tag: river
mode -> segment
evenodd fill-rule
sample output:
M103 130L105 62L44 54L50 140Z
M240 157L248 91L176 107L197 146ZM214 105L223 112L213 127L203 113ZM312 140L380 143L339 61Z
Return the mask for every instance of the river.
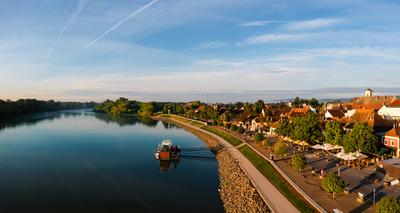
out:
M127 117L117 118L102 114L96 114L87 110L72 110L37 114L0 121L0 212L143 212L224 212L218 191L219 182L217 162L210 150L185 154L195 157L184 157L176 164L161 163L154 158L154 149L164 139L169 139L182 147L201 147L206 145L190 133L172 124L138 117Z

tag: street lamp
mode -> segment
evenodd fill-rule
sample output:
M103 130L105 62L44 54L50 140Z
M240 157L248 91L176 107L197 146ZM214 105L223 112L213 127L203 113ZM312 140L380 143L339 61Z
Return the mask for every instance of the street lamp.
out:
M373 189L373 205L375 205L375 195L376 189Z

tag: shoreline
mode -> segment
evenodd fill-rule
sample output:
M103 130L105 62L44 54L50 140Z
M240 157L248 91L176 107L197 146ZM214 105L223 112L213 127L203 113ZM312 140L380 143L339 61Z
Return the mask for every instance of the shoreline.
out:
M215 148L214 153L218 162L218 172L220 181L219 188L220 197L223 203L224 208L226 212L271 212L271 211L266 203L260 195L255 187L240 166L237 161L228 150L221 148L222 146L215 137L210 134L198 131L187 124L183 124L174 120L174 119L156 116L152 118L160 121L170 122L180 127L193 134L201 140L211 148Z

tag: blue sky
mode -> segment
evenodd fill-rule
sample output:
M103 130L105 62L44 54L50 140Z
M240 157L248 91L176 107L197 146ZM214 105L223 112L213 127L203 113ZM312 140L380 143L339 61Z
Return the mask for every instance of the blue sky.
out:
M0 99L28 98L67 100L101 100L123 96L140 100L187 101L197 99L208 101L251 101L261 98L267 100L289 97L294 94L298 95L334 98L350 96L361 93L364 87L377 87L382 94L397 93L400 69L400 2L385 0L249 0L243 1L225 0L53 0L0 0ZM348 92L343 92L342 87L351 88Z

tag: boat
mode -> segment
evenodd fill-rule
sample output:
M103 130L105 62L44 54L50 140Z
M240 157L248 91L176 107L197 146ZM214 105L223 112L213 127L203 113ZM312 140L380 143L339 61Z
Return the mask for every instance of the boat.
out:
M181 147L174 145L173 144L171 140L164 140L159 144L158 144L155 154L156 159L161 160L179 160L180 158Z

